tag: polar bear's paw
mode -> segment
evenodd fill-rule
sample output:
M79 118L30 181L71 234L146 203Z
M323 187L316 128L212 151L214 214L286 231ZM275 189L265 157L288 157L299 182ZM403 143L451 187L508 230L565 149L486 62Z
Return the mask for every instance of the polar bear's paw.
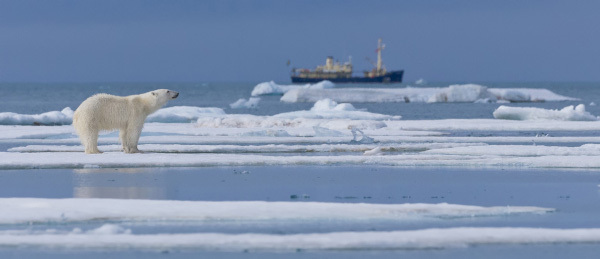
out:
M143 153L143 152L136 148L127 148L127 147L123 149L124 153L132 154L137 153Z

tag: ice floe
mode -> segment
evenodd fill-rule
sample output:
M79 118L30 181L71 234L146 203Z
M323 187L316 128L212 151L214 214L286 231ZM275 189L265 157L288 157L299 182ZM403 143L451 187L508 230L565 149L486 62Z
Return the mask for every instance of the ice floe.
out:
M293 220L418 220L429 218L441 219L448 218L501 216L524 213L542 213L554 211L548 208L521 206L505 206L485 207L442 203L436 204L412 203L402 204L336 203L316 202L277 202L255 201L171 201L149 200L99 199L53 199L31 198L0 198L0 205L3 209L0 219L0 224L45 223L56 223L77 222L98 220L113 221L174 221L183 220L202 221Z
M256 85L251 93L251 96L269 95L276 94L283 94L291 90L296 89L322 89L331 88L335 87L335 84L327 80L325 80L314 84L296 85L281 85L277 84L273 81L260 83L261 84Z
M484 102L492 101L519 102L558 101L576 100L578 99L559 95L547 89L527 88L488 88L484 86L475 84L464 84L462 85L451 85L447 87L432 88L424 87L386 88L344 88L322 89L308 89L300 88L290 90L283 95L280 100L284 102L313 102L325 98L329 98L337 102L347 102L354 103L373 102L377 103L386 102Z
M269 234L253 233L235 234L215 233L135 234L130 230L114 224L107 224L96 229L86 231L76 228L71 231L60 231L52 229L41 231L24 230L20 231L0 231L0 246L19 246L61 249L143 249L159 250L164 249L191 249L213 251L233 251L237 252L260 251L286 251L290 252L302 250L379 250L402 249L432 249L455 248L480 245L519 244L600 243L600 228L563 229L512 227L468 227L423 229L417 230L353 232L306 233L300 234Z
M364 120L397 120L401 118L401 116L395 116L372 113L355 109L353 105L349 103L338 103L330 99L326 98L317 101L311 109L307 111L299 111L277 114L272 117L295 119L295 118L324 119L341 119Z
M504 145L460 147L445 148L423 151L424 153L433 154L463 155L466 156L502 156L525 157L554 156L600 156L600 144L585 144L578 147L549 146L537 145Z
M199 121L202 125L207 121L214 121L215 117L218 121L213 124L220 124L220 120L230 121L235 120L242 122L235 124L244 124L244 121L259 121L259 124L265 125L270 123L274 125L283 124L295 124L290 120L299 119L339 119L362 120L398 120L402 116L395 116L366 112L368 111L355 109L353 105L349 103L337 103L329 99L318 100L310 110L304 110L277 114L272 116L258 116L247 114L226 114L223 109L214 107L178 106L163 108L148 116L145 122L176 123L186 123ZM66 125L72 123L73 111L68 107L61 112L56 111L35 115L26 115L6 112L0 114L0 125ZM255 108L261 99L252 97L249 100L241 99L236 102L231 104L231 108Z
M260 98L254 97L252 97L248 99L247 100L243 98L238 99L236 102L229 104L230 108L234 109L247 108L257 108L260 101Z
M515 107L501 106L496 109L493 113L494 118L498 119L519 120L549 120L572 121L595 121L599 119L585 110L585 104L580 104L576 106L571 105L559 110L547 109L531 107Z
M95 168L167 167L243 166L296 165L343 165L396 166L434 166L457 167L491 167L532 168L600 168L600 150L594 149L583 150L579 147L564 147L555 152L556 146L547 146L533 149L526 145L511 146L512 151L504 149L505 153L497 154L504 147L496 145L491 145L486 148L479 147L475 150L483 153L474 155L469 148L443 150L433 149L420 152L401 153L393 152L389 154L374 156L363 156L364 151L354 153L317 156L298 153L286 155L276 154L213 153L187 153L176 150L171 153L150 153L127 155L120 152L108 152L96 155L88 155L81 153L44 152L34 153L0 152L0 169L67 168L88 168L91 164ZM523 154L537 154L534 156L519 156Z
M209 116L224 115L225 113L222 109L218 108L210 107L204 107L182 106L174 106L160 109L154 113L147 117L146 122L178 123L195 122L199 117Z
M447 88L442 90L429 98L428 102L432 103L439 102L475 102L481 100L497 101L497 97L488 91L487 87L479 85L473 84L465 84L461 85L451 85Z
M269 116L260 116L244 114L217 114L199 117L197 123L199 127L205 127L220 128L224 127L235 128L260 128L283 127L305 127L309 128L320 127L333 124L338 124L331 129L348 129L353 127L364 128L381 128L387 125L382 121L393 120L400 120L401 116L386 115L359 110L349 103L338 103L329 99L322 100L318 100L310 110L306 110L282 113Z
M66 107L61 111L52 111L40 114L31 115L25 114L20 114L9 112L0 112L0 125L63 125L72 123L73 115L73 111L70 107Z
M318 153L333 152L365 152L376 148L381 151L390 152L417 152L434 149L469 146L470 147L477 146L477 143L424 143L378 144L366 145L374 142L374 140L362 141L362 137L358 137L356 140L349 142L358 144L326 144L304 145L277 144L257 145L193 145L171 144L145 144L139 145L140 149L146 152L161 153L309 153L320 152ZM28 145L19 147L9 148L8 152L24 152L28 153L41 152L83 152L83 146L77 145ZM123 148L119 145L101 145L100 150L104 152L119 152Z
M395 117L358 110L351 105L325 99L319 101L309 110L266 116L224 113L222 109L193 107L172 107L164 109L167 115L156 120L169 123L147 122L140 138L140 149L147 153L130 155L122 154L117 132L103 132L99 139L99 149L106 153L98 155L85 155L72 126L0 126L0 143L5 149L0 151L0 169L53 168L173 167L199 166L294 165L444 166L450 167L591 168L600 168L599 138L594 132L600 130L600 121L574 121L534 120L530 121L487 119L399 120ZM569 108L573 113L582 112L582 108Z
M388 121L379 121L381 120L399 118L394 116L371 114L367 112L362 112L350 114L342 112L319 112L304 111L300 112L294 112L272 116L236 115L232 115L209 117L203 117L198 119L196 126L200 128L198 131L209 128L228 128L238 130L256 128L275 128L277 127L284 128L289 131L304 131L296 136L318 136L325 131L322 130L314 131L314 127L321 129L326 128L330 130L347 131L349 133L348 129L354 127L364 129L378 129L387 127ZM364 118L369 116L373 119L381 119L379 120L367 120L345 119L334 118L335 116L344 117L355 117L360 116ZM299 117L301 113L314 119ZM330 131L326 134L334 134Z

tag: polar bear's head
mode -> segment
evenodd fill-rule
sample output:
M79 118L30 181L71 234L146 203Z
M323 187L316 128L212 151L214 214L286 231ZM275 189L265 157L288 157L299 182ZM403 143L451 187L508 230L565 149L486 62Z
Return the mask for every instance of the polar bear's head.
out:
M172 100L178 97L179 93L178 92L166 89L158 89L145 94L147 94L150 97L153 108L157 109L161 107L167 103L167 101Z

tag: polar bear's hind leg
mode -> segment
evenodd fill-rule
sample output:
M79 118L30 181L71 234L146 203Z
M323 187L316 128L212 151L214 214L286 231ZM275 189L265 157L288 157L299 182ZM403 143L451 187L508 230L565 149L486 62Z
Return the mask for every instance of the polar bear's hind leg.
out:
M94 131L88 131L90 132L80 133L80 137L81 141L84 146L86 155L87 154L99 154L103 152L100 152L97 146L98 144L98 133L100 132Z

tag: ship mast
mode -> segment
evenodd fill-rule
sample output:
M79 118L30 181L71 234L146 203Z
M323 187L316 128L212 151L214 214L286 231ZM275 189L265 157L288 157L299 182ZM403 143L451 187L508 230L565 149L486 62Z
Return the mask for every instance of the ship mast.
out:
M381 72L382 66L382 62L381 53L385 46L386 45L382 45L382 40L380 37L378 40L378 46L377 50L378 54L377 59L377 74L380 74Z

